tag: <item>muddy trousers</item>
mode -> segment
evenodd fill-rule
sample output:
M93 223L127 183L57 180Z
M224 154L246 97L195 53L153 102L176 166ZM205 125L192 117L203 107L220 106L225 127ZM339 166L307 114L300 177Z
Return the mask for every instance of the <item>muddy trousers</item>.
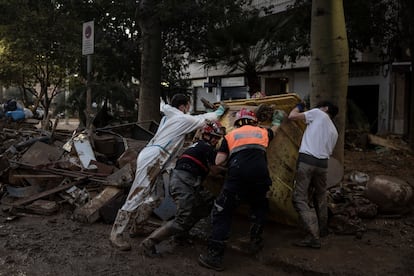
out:
M130 224L131 220L133 221L131 229L133 235L136 232L142 231L141 228L144 223L148 220L152 213L153 209L159 205L159 201L152 201L151 204L146 204L139 210L135 213L120 209L118 212L110 234L110 240L113 246L118 248L121 250L129 250L131 247L129 243L125 240L123 234Z
M165 195L164 185L164 181L168 181L169 177L167 172L165 171L159 173L156 177L150 178L145 178L144 180L150 183L148 186L133 186L130 191L128 195L127 199L121 209L132 213L132 226L131 233L139 234L139 232L143 231L143 225L145 225L155 209L160 205Z
M170 180L170 193L177 207L175 218L162 226L155 231L147 238L142 243L143 246L149 249L151 246L151 251L154 251L154 246L164 240L174 235L179 238L185 238L189 231L200 219L208 216L213 205L214 197L210 192L206 190L201 186L201 182L199 178L186 171L180 170L173 170Z
M119 210L118 212L110 234L110 241L113 246L121 250L130 250L131 248L130 244L123 238L123 233L128 226L131 217L131 213L123 210Z
M199 263L205 266L211 265L211 268L218 270L221 268L222 260L224 254L225 242L229 237L231 227L232 217L235 210L242 202L248 203L251 209L251 218L250 241L253 246L259 249L261 248L262 242L263 225L265 220L265 216L268 210L268 202L266 196L267 191L269 189L267 185L258 186L246 187L239 187L239 190L235 192L224 188L215 201L212 212L212 223L213 227L211 236L209 240L207 254L201 255L200 254Z
M161 177L155 179L154 184L153 184L144 188L130 200L127 199L122 208L118 211L110 236L110 240L113 246L121 250L127 250L131 249L130 244L124 239L123 234L130 224L132 219L132 231L137 232L141 227L149 218L154 210L160 203L164 194L164 192ZM135 200L137 199L141 199L141 201Z
M185 231L188 231L201 219L208 216L211 212L215 198L213 194L207 190L202 186L200 177L195 176L188 172L183 170L174 169L171 175L170 182L170 193L177 207L174 222L177 225Z
M162 226L158 228L148 237L141 242L140 246L143 251L143 253L147 255L148 256L154 256L158 254L157 249L156 251L155 245L156 245L162 241L176 234L184 232L182 228L181 228L172 221L168 221L167 223Z
M296 181L292 199L293 205L299 216L299 220L304 230L315 239L319 239L321 234L327 233L328 225L328 217L327 198L326 194L327 186L326 182L327 178L327 169L311 165L299 161L295 180Z
M235 210L241 203L246 203L250 206L251 216L250 218L251 222L250 234L254 236L261 236L266 214L268 210L268 202L266 195L268 189L267 185L262 187L257 187L253 190L255 191L243 190L237 193L224 189L215 201L212 212L212 220L213 228L211 236L211 240L224 241L228 239L231 227L232 217Z

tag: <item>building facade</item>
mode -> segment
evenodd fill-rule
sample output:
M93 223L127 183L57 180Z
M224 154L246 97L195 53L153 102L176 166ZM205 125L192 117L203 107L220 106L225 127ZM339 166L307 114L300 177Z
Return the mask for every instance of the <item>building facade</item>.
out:
M373 55L360 53L357 60L350 65L348 91L348 122L347 128L364 128L375 134L381 134L392 133L404 136L408 131L408 121L409 75L411 68L409 63L403 62L395 62L391 64L385 64ZM223 100L246 98L250 97L246 80L242 72L227 73L225 68L207 68L201 63L194 63L189 66L189 72L195 105L195 111L204 111L201 98L205 98L211 102L216 102ZM286 93L295 93L304 99L308 99L310 91L309 74L310 58L301 58L294 63L264 68L259 74L261 86L261 92L266 95L274 95ZM282 11L294 1L290 0L257 0L252 3L257 6L273 4L276 13Z

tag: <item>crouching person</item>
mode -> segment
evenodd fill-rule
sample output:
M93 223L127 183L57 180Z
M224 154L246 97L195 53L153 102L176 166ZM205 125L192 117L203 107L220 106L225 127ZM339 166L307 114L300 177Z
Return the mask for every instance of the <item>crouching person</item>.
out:
M236 209L242 202L249 204L251 212L250 243L250 249L251 253L256 253L262 248L263 244L262 235L265 218L268 208L268 203L266 195L272 183L269 173L266 153L269 143L273 138L285 115L282 111L275 111L273 115L271 128L263 128L258 125L258 120L254 112L243 108L236 115L236 119L234 123L235 129L224 136L216 158L216 164L221 165L227 162L228 172L222 190L215 202L212 212L212 232L209 239L207 252L200 255L198 260L200 265L218 271L224 270L222 263L225 247L225 242L229 237L233 214Z
M170 193L177 206L176 217L157 229L149 236L141 242L140 248L144 254L151 257L157 255L156 245L161 242L172 236L179 238L187 236L190 229L201 219L209 215L214 201L214 196L202 186L202 182L209 172L215 161L216 151L215 147L224 134L224 130L219 122L208 122L204 127L202 131L201 139L184 151L177 161L174 169L172 172L170 180Z

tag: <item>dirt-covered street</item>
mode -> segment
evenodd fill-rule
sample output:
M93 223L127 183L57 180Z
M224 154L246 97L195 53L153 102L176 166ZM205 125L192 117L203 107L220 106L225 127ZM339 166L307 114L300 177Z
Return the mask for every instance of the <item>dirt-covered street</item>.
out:
M63 207L56 215L46 216L24 214L11 216L3 211L0 217L0 275L191 275L378 275L413 275L414 269L412 262L414 255L414 218L412 214L383 215L379 214L373 219L363 220L365 231L360 235L345 235L331 234L322 240L322 248L318 250L294 247L291 243L303 236L298 228L269 222L265 230L265 249L256 256L248 256L232 248L236 239L244 236L248 229L247 220L243 217L237 217L234 224L232 238L226 251L224 263L226 270L220 273L200 267L197 263L197 257L205 248L205 243L200 232L196 234L193 245L176 245L171 242L161 244L161 249L164 253L161 258L147 258L139 254L138 247L140 239L133 240L133 250L128 252L121 252L111 247L108 238L111 226L100 221L92 224L82 223L72 220L72 210ZM372 176L382 174L397 176L408 180L414 177L413 156L404 152L390 151L380 151L372 149L362 151L346 150L345 174L357 170Z

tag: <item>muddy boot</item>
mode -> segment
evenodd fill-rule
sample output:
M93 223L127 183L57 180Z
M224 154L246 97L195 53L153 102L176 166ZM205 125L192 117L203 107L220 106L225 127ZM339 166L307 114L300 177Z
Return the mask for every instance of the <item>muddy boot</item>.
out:
M132 223L131 228L129 232L129 236L132 238L141 237L145 237L149 235L155 230L161 226L161 224L159 223L154 222L150 222L150 218L153 211L153 209L146 206L145 207L147 208L141 208L137 213L136 211L135 216L132 220Z
M130 237L133 238L141 237L145 237L149 235L156 229L161 225L156 226L148 223L138 224L134 223L131 227L129 234Z
M207 254L200 254L198 261L201 266L218 271L222 271L225 269L222 265L222 261L224 253L225 246L224 242L221 241L209 240L208 246L208 250Z
M255 254L259 252L264 246L262 235L263 231L263 227L261 224L257 224L255 223L251 225L250 232L250 239L248 251L251 254Z
M130 250L131 249L131 245L123 238L123 233L126 228L128 225L131 215L131 213L123 210L119 210L111 231L110 238L111 245L118 249L124 251Z
M294 242L293 245L300 247L306 247L316 249L320 249L321 247L321 243L319 238L312 237L311 235L308 235L306 238L300 241Z
M165 224L157 229L148 237L141 242L140 247L142 253L149 257L154 257L159 256L159 252L157 251L155 246L161 242L162 241L172 236L180 231L180 228L176 226L173 222L174 221L170 221Z
M173 240L176 245L180 246L193 245L194 243L194 241L189 237L191 236L185 235L177 235L173 237Z

